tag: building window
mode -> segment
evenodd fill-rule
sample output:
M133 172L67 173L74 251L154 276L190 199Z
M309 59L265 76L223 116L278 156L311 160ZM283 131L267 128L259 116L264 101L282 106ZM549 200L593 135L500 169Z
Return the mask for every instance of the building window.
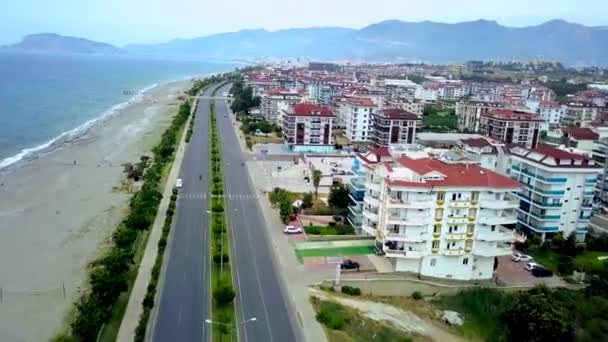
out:
M436 260L437 259L433 258L431 259L430 260L430 266L432 267L436 266Z
M469 260L468 258L464 258L462 261L463 266L464 265L468 265Z

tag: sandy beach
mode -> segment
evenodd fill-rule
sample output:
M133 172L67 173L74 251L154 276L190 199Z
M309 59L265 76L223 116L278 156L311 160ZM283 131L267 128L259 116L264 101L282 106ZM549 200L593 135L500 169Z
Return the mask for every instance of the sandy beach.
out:
M146 92L141 102L129 105L116 114L91 128L85 135L66 144L62 147L12 169L0 171L0 341L46 341L58 332L87 278L87 264L106 249L112 232L124 215L130 194L116 189L124 178L120 164L136 161L156 144L178 106L177 96L190 86L190 81L179 81L158 86Z

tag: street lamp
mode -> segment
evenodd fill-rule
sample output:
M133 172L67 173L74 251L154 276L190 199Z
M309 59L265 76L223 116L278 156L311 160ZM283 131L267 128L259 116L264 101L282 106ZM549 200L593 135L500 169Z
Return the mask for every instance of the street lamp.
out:
M226 326L230 328L230 341L232 341L233 331L234 330L232 324L225 323L212 321L212 320L208 318L209 319L205 319L205 323L209 324L213 324L221 326ZM242 322L236 322L236 325L239 326L244 325L250 322L254 322L257 321L257 317L252 317Z

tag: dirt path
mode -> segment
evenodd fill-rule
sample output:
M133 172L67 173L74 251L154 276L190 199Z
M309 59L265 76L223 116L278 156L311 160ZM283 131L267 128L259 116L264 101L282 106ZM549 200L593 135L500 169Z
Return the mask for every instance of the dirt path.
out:
M311 287L310 294L324 300L333 300L339 303L358 310L369 318L378 321L387 321L393 324L397 328L405 332L427 336L434 341L441 342L460 342L465 340L447 331L430 321L422 318L412 312L400 309L387 304L380 303L362 300L352 299L334 295Z

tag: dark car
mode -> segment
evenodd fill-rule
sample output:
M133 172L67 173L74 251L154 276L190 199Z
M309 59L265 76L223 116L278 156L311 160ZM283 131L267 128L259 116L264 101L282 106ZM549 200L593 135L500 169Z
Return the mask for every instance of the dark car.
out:
M531 270L532 275L536 277L552 277L553 275L552 271L549 270L543 267L537 267Z
M352 260L348 259L346 260L344 260L340 266L341 269L354 269L359 270L360 264Z

